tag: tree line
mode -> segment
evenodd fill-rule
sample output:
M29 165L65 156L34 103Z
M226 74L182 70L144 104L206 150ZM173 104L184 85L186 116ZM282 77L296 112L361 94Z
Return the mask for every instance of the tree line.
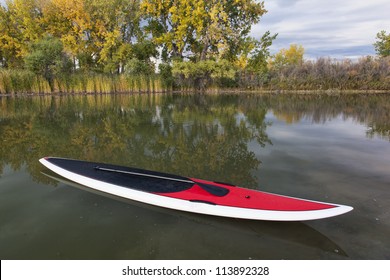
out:
M33 92L70 92L155 91L177 89L185 90L218 88L271 89L275 88L290 89L283 79L299 72L300 78L305 79L304 70L323 64L303 61L304 48L295 44L271 56L269 49L277 35L267 32L256 38L250 37L251 25L258 23L266 11L263 2L252 0L31 0L6 0L5 5L0 7L0 93ZM388 57L388 35L383 31L378 34L376 48L381 57ZM382 88L383 77L368 77L376 81L365 81L371 86ZM378 63L389 73L389 61L373 58ZM330 68L339 69L340 63L327 60ZM345 69L339 74L352 73L361 66L353 66L354 69ZM345 83L347 88L361 88L360 84ZM292 88L306 88L301 81ZM337 82L326 87L337 88ZM308 88L315 88L318 84L312 83ZM311 69L317 73L323 70Z

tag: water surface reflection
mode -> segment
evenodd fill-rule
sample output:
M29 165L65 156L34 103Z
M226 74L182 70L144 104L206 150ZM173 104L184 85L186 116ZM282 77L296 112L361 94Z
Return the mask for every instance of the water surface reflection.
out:
M316 96L244 95L107 95L0 98L0 241L2 258L82 258L177 259L217 258L299 259L390 258L390 218L389 214L390 150L390 99L386 95ZM257 188L278 193L351 205L356 209L349 214L330 219L301 223L280 223L238 220L196 215L115 200L70 187L70 182L58 182L41 173L47 171L37 160L46 155L59 156L131 166L219 181L231 182L244 187Z

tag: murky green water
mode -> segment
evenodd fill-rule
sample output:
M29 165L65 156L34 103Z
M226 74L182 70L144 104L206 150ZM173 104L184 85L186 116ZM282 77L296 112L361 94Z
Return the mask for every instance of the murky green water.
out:
M118 95L0 98L0 259L390 259L390 95L370 96L261 96L245 95L200 96L196 95ZM49 173L37 160L48 155L114 163L212 180L231 182L241 186L310 199L354 206L354 211L338 217L308 222L262 222L213 217L180 212L115 199L84 190L65 182L58 182L41 173Z

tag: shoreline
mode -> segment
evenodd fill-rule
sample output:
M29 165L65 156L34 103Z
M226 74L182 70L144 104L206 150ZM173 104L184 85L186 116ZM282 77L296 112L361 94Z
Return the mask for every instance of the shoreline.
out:
M154 91L136 91L114 92L98 92L94 93L90 92L64 92L42 93L32 93L34 92L26 93L0 93L0 98L7 97L26 97L49 96L63 96L102 95L145 95L174 94L197 94L201 95L204 94L208 95L213 94L221 95L228 94L242 94L287 95L326 95L330 96L335 95L335 96L342 95L359 95L390 94L390 90L342 90L338 89L318 90L279 90L281 89L269 90L262 89L260 90L238 89L209 89L204 91L190 90Z

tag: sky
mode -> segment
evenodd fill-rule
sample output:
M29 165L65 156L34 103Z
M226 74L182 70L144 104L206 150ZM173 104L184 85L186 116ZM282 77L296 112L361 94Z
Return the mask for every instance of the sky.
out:
M314 59L321 57L329 57L337 59L346 59L344 58L356 59L362 56L371 55L375 55L375 50L373 45L376 40L376 34L383 29L390 33L390 0L269 0L264 0L265 7L268 11L261 19L260 23L252 26L251 36L258 38L268 30L273 34L278 33L278 37L274 42L270 49L273 54L283 48L289 48L290 44L295 44L302 45L305 50L305 58Z

